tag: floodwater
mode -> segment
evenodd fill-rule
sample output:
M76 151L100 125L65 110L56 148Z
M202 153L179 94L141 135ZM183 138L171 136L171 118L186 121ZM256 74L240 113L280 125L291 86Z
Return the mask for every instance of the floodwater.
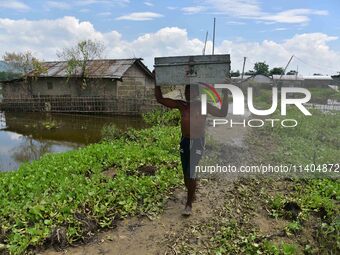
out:
M16 169L24 162L36 160L46 153L52 153L68 151L93 143L100 141L101 137L101 130L105 124L114 124L118 129L125 130L130 127L135 128L143 128L145 125L141 117L119 116L78 115L70 114L23 113L9 113L0 112L0 171L7 171Z

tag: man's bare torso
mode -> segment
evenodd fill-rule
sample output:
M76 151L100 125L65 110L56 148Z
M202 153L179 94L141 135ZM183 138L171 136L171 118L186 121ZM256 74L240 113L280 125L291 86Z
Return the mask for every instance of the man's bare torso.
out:
M199 101L191 102L184 102L183 100L183 108L179 111L181 111L181 127L182 135L185 137L193 139L194 138L199 138L204 137L205 132L205 128L206 116L201 114L201 104Z

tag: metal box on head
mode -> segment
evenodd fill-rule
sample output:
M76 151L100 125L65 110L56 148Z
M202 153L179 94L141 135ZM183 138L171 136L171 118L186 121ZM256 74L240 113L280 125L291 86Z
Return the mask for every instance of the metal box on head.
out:
M160 86L187 85L197 84L199 83L220 84L225 83L227 78L229 77L230 69L230 54L220 54L218 55L207 55L185 56L161 57L155 57L155 74L156 84Z

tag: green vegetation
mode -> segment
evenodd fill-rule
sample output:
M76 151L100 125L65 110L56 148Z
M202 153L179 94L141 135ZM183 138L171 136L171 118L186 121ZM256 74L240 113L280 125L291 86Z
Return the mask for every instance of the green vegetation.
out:
M271 153L272 159L275 163L279 163L301 165L315 164L317 165L322 164L339 163L340 147L340 112L326 113L322 113L316 110L311 110L313 116L304 116L298 109L289 109L287 118L297 119L298 126L294 128L283 128L280 126L273 128L269 128L264 135L270 135L279 143L276 151ZM315 173L323 172L319 170L316 170ZM272 117L275 118L279 116L275 115Z
M288 178L249 178L237 180L233 184L234 188L224 195L225 205L211 216L212 220L194 226L184 234L188 237L178 241L181 254L269 254L274 255L297 254L338 254L340 250L340 226L339 217L340 183L338 179L330 177L339 173L328 174L322 171L326 169L318 166L324 164L340 164L340 112L323 113L312 109L312 116L306 117L293 108L289 108L286 118L298 120L298 126L294 128L283 128L279 125L254 130L249 134L248 141L249 150L252 155L251 162L242 162L242 164L258 165L262 164L281 165L279 164L302 166L307 175L284 176ZM269 90L264 90L255 99L255 103L265 108L270 98ZM187 243L191 240L199 240L203 244ZM278 119L283 119L276 113L269 118ZM316 164L315 168L310 164Z
M9 72L0 72L0 82L2 81L6 81L19 78L23 76L20 74Z
M338 218L340 211L339 205L340 195L340 182L336 179L329 178L327 174L322 172L322 168L307 167L311 164L319 165L326 164L339 164L340 152L340 113L334 113L324 114L318 111L313 111L311 117L306 117L297 110L290 109L287 118L292 118L297 120L299 124L296 128L289 129L278 126L259 131L259 138L268 137L275 143L275 149L270 148L267 152L265 161L274 164L286 164L302 165L311 179L297 178L292 180L292 189L279 192L272 196L272 191L267 189L263 190L260 196L266 203L264 207L269 208L271 217L285 219L289 221L284 230L286 236L297 235L309 224L313 224L315 238L314 243L315 247L309 246L303 250L307 254L335 254L340 248L340 240L339 236L340 226ZM277 245L264 242L257 243L252 241L256 235L244 231L237 240L242 240L242 245L234 245L232 249L225 249L231 254L238 254L236 249L243 249L241 254L253 254L260 252L267 254L298 254L295 243ZM226 238L231 230L227 228L218 238L222 238L222 243L229 243ZM243 232L239 228L235 227L238 232ZM280 118L275 114L272 118Z
M151 125L172 125L174 126L179 125L180 121L180 113L178 110L174 110L170 111L162 109L157 109L152 112L144 114L143 117L144 120L146 124Z
M264 62L258 62L254 64L254 70L256 74L269 75L269 65Z
M105 50L104 44L99 41L95 41L88 39L90 40L86 40L80 41L73 47L65 48L60 52L57 53L57 55L62 61L66 61L67 63L66 71L68 75L68 80L75 75L81 75L82 81L81 88L84 89L87 87L87 80L90 74L88 69L88 63L93 60L102 58L103 51ZM80 69L80 74L79 72Z
M340 101L340 92L338 91L336 91L328 87L324 88L311 88L307 89L311 92L312 97L311 100L312 103L327 103L327 99L330 99Z
M5 52L5 53L2 57L5 62L11 67L11 72L17 73L21 73L22 77L27 78L25 77L29 72L35 80L40 74L48 72L45 66L43 66L42 62L35 57L33 55L30 51L25 51L27 52L18 52L20 53L12 52Z
M0 174L0 249L13 254L19 254L38 246L49 244L61 247L65 245L77 242L86 242L98 228L108 228L113 227L118 219L133 215L146 215L151 217L160 212L164 203L174 187L181 183L181 171L179 171L178 144L180 133L178 126L154 126L147 129L138 131L130 130L122 137L106 138L102 143L91 145L81 149L65 153L44 155L40 160L22 165L17 171Z
M271 69L269 73L270 76L275 75L284 75L284 68L282 67L275 67Z

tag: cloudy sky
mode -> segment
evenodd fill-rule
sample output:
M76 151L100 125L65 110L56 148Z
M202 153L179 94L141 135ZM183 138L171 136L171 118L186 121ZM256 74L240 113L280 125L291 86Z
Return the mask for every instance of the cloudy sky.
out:
M232 70L241 70L243 57L247 57L247 70L251 69L256 61L265 61L271 66L285 66L292 54L296 56L288 69L299 69L300 73L307 74L319 73L326 74L334 74L340 71L340 0L334 0L185 0L114 0L50 1L0 0L0 57L6 52L19 52L30 50L38 57L44 60L57 60L56 53L62 49L71 46L84 39L100 40L106 45L105 58L119 58L142 57L147 65L152 69L154 56L202 54L206 30L209 34L206 53L210 53L212 46L212 31L213 17L217 18L215 53L231 53Z

